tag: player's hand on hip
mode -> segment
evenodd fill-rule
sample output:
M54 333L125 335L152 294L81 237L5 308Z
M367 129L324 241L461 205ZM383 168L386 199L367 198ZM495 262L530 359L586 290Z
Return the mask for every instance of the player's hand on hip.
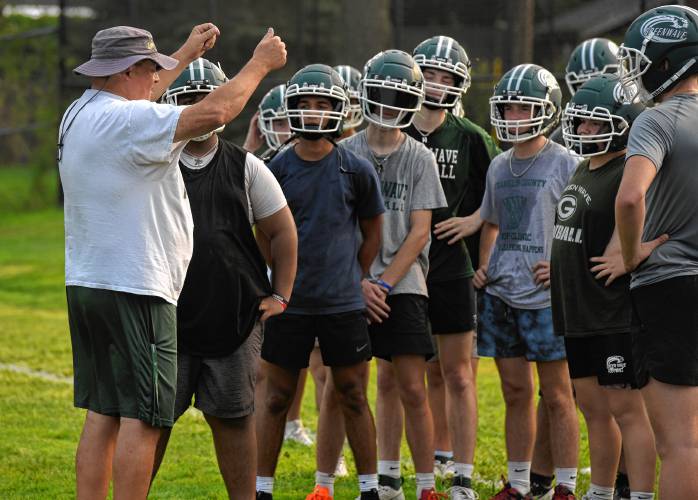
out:
M192 30L187 40L181 50L186 57L191 61L203 56L209 50L213 48L221 31L212 23L205 23L195 26Z
M382 323L384 319L388 318L390 312L390 308L386 302L387 292L383 287L364 279L361 283L364 298L367 308L366 313L370 323Z
M626 272L632 272L643 262L648 258L655 249L670 239L668 234L663 234L651 241L641 243L639 248L635 253L634 258L629 262L624 262L625 266Z
M260 319L261 322L265 322L269 318L283 313L285 309L281 303L277 300L270 296L262 299L259 308L261 314Z
M533 265L532 271L534 275L534 282L537 284L542 284L546 288L550 288L550 261L542 260Z
M477 289L483 289L488 282L487 271L487 266L482 265L475 272L473 279L473 286Z
M264 66L268 72L283 67L286 63L286 59L287 55L286 46L279 36L274 35L274 30L270 27L267 32L255 48L253 55L253 59Z
M600 280L605 279L604 286L608 287L618 278L626 274L626 271L621 252L618 251L611 254L590 258L590 262L597 264L590 268L590 271L595 274L595 279Z

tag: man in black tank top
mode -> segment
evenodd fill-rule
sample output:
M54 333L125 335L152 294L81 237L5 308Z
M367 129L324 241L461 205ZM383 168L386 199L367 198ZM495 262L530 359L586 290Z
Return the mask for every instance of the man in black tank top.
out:
M255 461L249 459L256 454L254 418L254 390L256 369L261 345L261 325L267 318L283 313L289 299L296 270L297 241L295 224L280 187L263 162L236 145L219 138L216 132L190 140L182 153L180 164L194 220L194 249L177 310L178 346L178 370L175 409L175 419L186 411L195 397L194 406L202 411L212 430L220 469L230 498L253 497L255 489ZM191 64L169 88L163 99L175 105L193 105L227 80L221 69L205 59L198 59ZM253 225L274 243L263 254L255 241ZM160 441L156 458L156 467L160 465L169 437L166 431ZM275 270L273 286L268 281L264 257L271 261Z

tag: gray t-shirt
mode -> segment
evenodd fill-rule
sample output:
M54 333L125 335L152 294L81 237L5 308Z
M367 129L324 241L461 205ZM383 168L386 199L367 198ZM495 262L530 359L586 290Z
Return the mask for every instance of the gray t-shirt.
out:
M385 159L382 169L378 169L386 211L384 215L381 250L370 268L371 278L379 278L394 259L410 230L410 215L413 210L430 210L448 206L439 178L437 165L434 155L427 147L407 135L402 145ZM415 294L427 296L426 276L428 271L428 257L430 243L427 243L421 253L400 282L396 283L391 294ZM367 159L375 166L375 162L366 140L366 132L362 131L342 141L341 144L358 155Z
M630 132L626 159L636 155L644 156L654 163L658 173L646 194L647 208L642 241L649 241L665 233L669 234L670 239L656 249L644 263L632 274L631 288L657 282L679 276L698 274L698 191L697 161L698 157L698 95L676 95L652 108L645 110L635 121Z
M523 309L540 309L550 306L550 291L541 284L535 284L532 268L540 260L550 260L556 206L568 180L581 159L556 143L549 141L534 163L529 159L519 160L511 157L513 149L500 154L492 160L487 176L486 189L481 208L481 217L486 221L499 226L499 232L489 262L487 292L498 297L512 307Z

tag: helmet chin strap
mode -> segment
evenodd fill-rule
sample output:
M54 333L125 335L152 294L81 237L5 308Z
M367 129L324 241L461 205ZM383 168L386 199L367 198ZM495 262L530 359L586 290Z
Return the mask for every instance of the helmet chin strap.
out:
M190 139L191 140L197 142L202 142L208 139L215 133L220 133L224 130L225 126L226 125L224 125L206 134Z

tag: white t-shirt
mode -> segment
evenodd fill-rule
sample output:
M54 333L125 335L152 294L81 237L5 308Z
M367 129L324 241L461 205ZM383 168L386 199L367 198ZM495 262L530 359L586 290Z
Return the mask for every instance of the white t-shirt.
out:
M287 201L277 180L263 161L253 154L248 152L245 157L244 185L248 203L248 218L251 225L261 219L271 216L287 205ZM216 148L203 157L195 157L183 151L180 160L185 167L192 170L204 169L214 158L218 148Z
M62 157L59 167L65 197L66 285L114 290L136 294L158 296L175 305L181 291L193 248L193 225L190 207L178 162L184 143L173 143L177 122L184 108L142 100L128 100L108 92L88 89L64 117L60 130L70 127L64 135Z

